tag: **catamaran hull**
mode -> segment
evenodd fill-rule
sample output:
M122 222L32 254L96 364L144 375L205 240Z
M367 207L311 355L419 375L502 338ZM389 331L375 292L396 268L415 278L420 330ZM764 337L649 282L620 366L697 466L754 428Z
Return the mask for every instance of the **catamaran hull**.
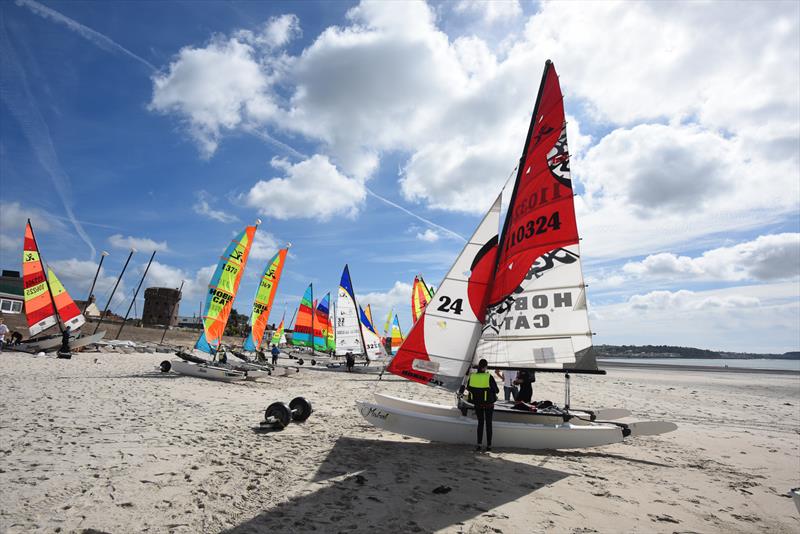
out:
M35 354L39 352L53 352L60 349L62 342L62 337L59 335L32 342L22 342L13 349ZM83 335L76 337L71 337L69 343L70 350L74 350L98 342L104 337L106 331L102 331L90 336Z
M454 417L461 415L460 410L456 407L411 400L378 393L374 393L374 399L377 404L399 408L404 410L427 414ZM535 413L511 409L509 406L504 407L498 404L493 413L493 422L520 422L540 424L557 424L564 421L560 414ZM612 420L629 416L632 412L622 409L603 409L591 412L582 410L576 410L570 409L569 414L575 416L569 421L575 424L588 424L595 420ZM470 410L469 415L474 418L474 412Z
M188 362L181 360L173 360L171 363L171 369L180 374L208 379L230 382L235 381L241 381L247 379L247 373L240 371L204 364L200 364Z
M589 423L575 424L571 422L554 424L517 423L498 421L493 423L493 446L497 447L539 450L544 449L566 449L596 447L621 442L627 432L631 435L657 435L677 428L673 423L654 422L635 423L626 427L608 423ZM394 406L360 401L356 403L360 414L374 426L396 433L439 442L470 445L476 443L477 419L460 415L436 415L406 410Z

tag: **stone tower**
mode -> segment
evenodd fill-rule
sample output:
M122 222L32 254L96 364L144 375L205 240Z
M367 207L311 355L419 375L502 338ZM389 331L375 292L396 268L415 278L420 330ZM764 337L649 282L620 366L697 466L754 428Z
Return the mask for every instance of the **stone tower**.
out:
M179 302L181 298L181 292L174 288L153 287L145 289L145 302L142 317L142 322L144 326L167 325L173 326L177 324L178 320Z

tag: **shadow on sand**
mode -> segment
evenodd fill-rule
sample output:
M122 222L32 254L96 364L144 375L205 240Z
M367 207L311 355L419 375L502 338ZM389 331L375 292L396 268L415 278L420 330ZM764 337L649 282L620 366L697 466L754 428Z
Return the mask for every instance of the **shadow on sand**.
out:
M313 491L266 508L258 515L226 532L234 534L277 531L296 532L427 532L466 522L485 514L488 522L493 515L491 510L569 476L566 472L514 462L490 455L474 453L463 446L361 439L341 437L322 462L309 484Z

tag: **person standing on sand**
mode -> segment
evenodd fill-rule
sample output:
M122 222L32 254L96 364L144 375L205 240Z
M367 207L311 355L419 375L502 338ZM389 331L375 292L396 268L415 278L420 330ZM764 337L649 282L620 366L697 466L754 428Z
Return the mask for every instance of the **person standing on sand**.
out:
M504 380L504 400L508 402L513 399L516 400L518 391L514 383L517 373L512 370L507 370L504 372L496 369L495 373L498 377Z
M347 370L348 372L352 372L352 370L355 364L355 358L353 354L353 353L348 351L345 356L346 360L346 364Z
M9 331L8 327L4 324L4 319L0 317L0 353L4 352L3 351L4 346L5 342L5 335L10 332Z
M481 359L478 364L477 371L469 375L466 388L469 393L469 400L473 403L478 421L477 432L477 439L476 452L481 450L484 427L486 428L486 452L491 451L492 437L492 420L494 404L496 402L499 389L493 377L487 371L488 363L486 359Z
M273 344L271 349L272 361L272 365L277 365L277 362L280 351L277 346Z

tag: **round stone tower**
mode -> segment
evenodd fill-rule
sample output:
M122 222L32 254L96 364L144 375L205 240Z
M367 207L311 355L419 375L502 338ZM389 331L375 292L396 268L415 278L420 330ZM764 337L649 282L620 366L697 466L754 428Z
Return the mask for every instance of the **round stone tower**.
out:
M181 298L181 292L175 288L152 287L145 290L145 302L142 317L142 322L144 326L165 325L175 326L178 322L179 302Z

